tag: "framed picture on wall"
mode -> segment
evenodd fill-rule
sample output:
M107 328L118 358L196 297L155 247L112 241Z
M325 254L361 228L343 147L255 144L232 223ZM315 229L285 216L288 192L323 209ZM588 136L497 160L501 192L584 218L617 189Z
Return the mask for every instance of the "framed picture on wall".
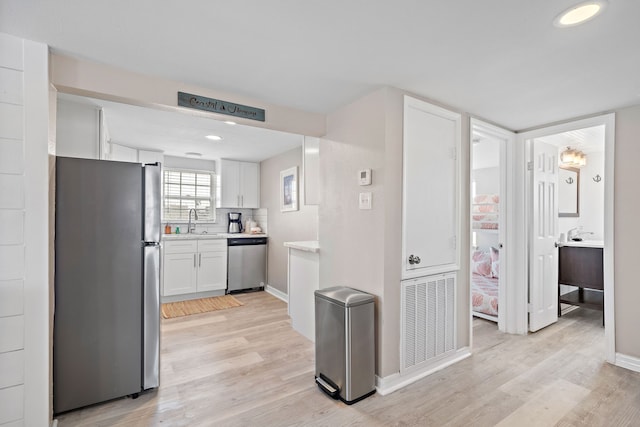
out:
M296 211L298 210L298 175L297 166L281 171L280 174L280 208L281 212Z

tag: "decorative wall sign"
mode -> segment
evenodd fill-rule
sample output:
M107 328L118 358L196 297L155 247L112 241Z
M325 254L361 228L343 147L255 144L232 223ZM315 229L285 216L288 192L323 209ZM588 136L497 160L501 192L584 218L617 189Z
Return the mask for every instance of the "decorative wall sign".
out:
M178 92L178 105L184 107L192 108L227 115L259 121L265 122L265 110L253 107L196 95L182 92Z

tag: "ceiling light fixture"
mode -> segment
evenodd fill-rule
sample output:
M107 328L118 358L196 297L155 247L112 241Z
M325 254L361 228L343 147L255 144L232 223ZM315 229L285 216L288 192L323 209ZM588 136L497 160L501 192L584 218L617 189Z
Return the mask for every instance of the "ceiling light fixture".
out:
M592 19L601 13L605 8L608 3L604 0L592 0L580 3L564 11L555 18L554 25L557 27L563 28L575 26L586 22Z
M232 125L236 125L237 123L233 121L224 121L225 124Z
M560 155L561 166L578 168L582 167L586 165L586 155L581 151L567 147Z
M202 157L202 154L197 152L187 152L186 151L185 156L190 157Z
M217 141L223 140L221 139L223 138L217 135L207 135L204 137L210 140Z

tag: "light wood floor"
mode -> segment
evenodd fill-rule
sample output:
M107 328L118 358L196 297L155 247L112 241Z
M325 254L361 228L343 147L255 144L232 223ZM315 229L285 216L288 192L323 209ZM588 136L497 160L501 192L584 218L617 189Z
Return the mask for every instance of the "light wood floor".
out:
M437 426L550 425L567 426L590 425L601 426L640 425L640 375L605 363L604 358L604 336L600 312L580 309L563 316L558 323L527 337L501 334L493 323L479 319L474 320L474 353L472 357L387 396L374 395L352 406L330 399L319 391L313 380L314 352L312 343L292 330L284 303L264 292L236 296L246 304L242 307L162 321L161 385L159 390L141 395L138 399L121 399L59 416L60 426L270 426Z

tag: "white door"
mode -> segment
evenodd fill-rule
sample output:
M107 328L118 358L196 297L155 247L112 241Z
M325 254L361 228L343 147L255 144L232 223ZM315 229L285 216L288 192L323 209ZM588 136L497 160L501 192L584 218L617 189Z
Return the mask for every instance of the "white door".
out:
M461 115L413 98L405 97L404 109L403 184L403 279L459 270L459 163L457 157L461 136Z
M531 263L530 267L529 294L530 309L529 326L530 331L536 331L557 321L558 287L558 252L557 248L558 228L558 147L533 140L532 202L531 233Z

